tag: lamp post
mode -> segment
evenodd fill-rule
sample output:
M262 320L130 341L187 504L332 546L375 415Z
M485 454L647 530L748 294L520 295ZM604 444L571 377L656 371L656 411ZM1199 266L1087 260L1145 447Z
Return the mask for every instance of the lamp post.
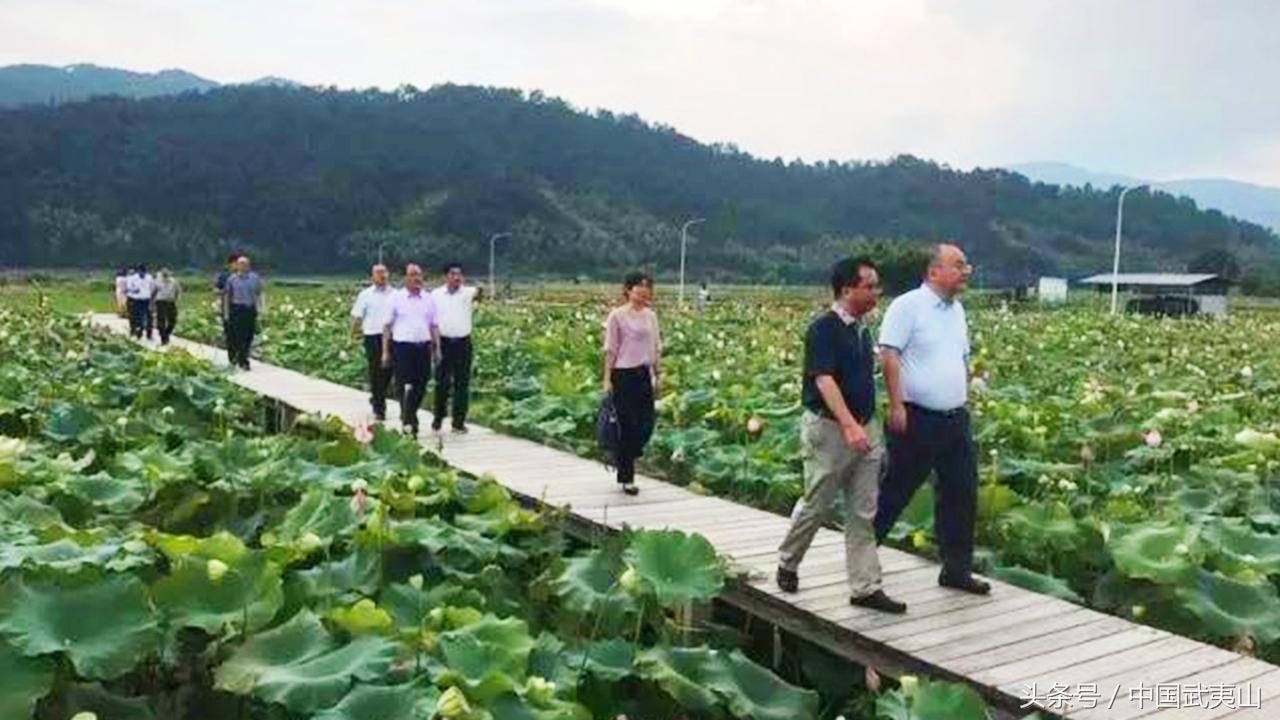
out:
M1111 299L1111 314L1116 315L1118 308L1118 279L1124 203L1125 197L1130 191L1148 187L1148 184L1144 184L1123 188L1118 197L1112 280Z
M679 283L679 303L682 308L684 305L685 270L686 258L686 251L688 232L689 227L693 225L705 222L705 218L697 218L688 221L683 224L681 234L681 247L680 260Z
M508 238L512 237L510 232L491 234L490 241L489 268L489 291L494 293L494 298L498 297L496 289L495 276L495 247L497 239Z

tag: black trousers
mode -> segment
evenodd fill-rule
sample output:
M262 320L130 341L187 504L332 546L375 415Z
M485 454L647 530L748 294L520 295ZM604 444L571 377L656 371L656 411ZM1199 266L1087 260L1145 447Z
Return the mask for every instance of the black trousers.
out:
M178 313L176 302L171 300L156 300L155 305L156 326L159 332L162 344L168 344L176 325Z
M441 361L436 371L434 401L434 425L438 428L443 422L449 402L451 391L453 396L451 417L453 427L458 428L464 427L469 404L469 390L473 353L470 337L453 338L441 337Z
M386 399L393 373L391 367L384 367L382 360L382 348L383 336L379 334L368 334L363 336L363 345L368 367L368 378L371 396L370 401L375 414L380 417L385 416L386 408Z
M150 300L129 298L127 302L128 315L131 335L136 338L141 338L145 331L150 338Z
M431 373L432 347L430 343L413 343L392 341L392 360L395 379L395 393L400 403L402 424L416 429L418 425L417 412L421 405Z
M964 408L946 415L908 404L907 431L902 435L887 433L889 460L888 471L880 489L875 527L878 541L884 539L918 488L932 471L936 472L934 520L935 534L940 544L944 574L950 578L963 579L971 573L978 484L976 457L972 439L969 413Z
M227 328L228 352L230 361L235 365L244 366L248 364L257 322L257 310L255 306L246 305L230 304Z
M613 403L618 416L621 439L618 451L614 459L617 467L617 481L624 484L634 482L636 460L643 455L644 449L652 435L655 423L655 405L651 371L648 365L636 368L614 369L611 374Z

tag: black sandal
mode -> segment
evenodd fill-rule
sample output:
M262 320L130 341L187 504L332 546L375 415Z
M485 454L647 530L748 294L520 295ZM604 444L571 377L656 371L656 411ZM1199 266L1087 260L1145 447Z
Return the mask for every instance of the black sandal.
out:
M625 494L633 496L638 495L639 489L636 484L632 483L621 484L622 490Z

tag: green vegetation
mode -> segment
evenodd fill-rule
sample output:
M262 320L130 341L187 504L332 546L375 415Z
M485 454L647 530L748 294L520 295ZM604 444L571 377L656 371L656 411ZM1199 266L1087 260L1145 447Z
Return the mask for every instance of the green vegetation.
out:
M735 633L703 623L688 626L691 605L709 602L724 583L724 567L704 539L673 531L621 535L597 549L574 550L545 515L524 509L493 481L460 476L406 438L380 430L354 434L336 422L304 417L286 434L264 435L256 422L264 409L209 368L181 353L148 353L39 304L0 307L0 503L0 685L0 716L60 720L86 713L113 720L323 719L574 720L615 716L786 719L817 717L820 698L779 678L740 652Z
M503 265L528 274L611 277L632 266L676 267L681 221L699 215L691 277L799 282L818 281L830 258L857 237L918 243L951 236L963 241L987 285L1027 281L1042 273L1096 272L1109 264L1116 193L1036 184L1004 170L959 171L905 155L886 162L789 162L754 158L731 145L705 145L633 116L584 112L537 92L444 85L423 92L409 86L390 93L245 86L139 100L116 98L0 112L0 250L1 264L62 267L144 262L211 268L233 246L290 271L332 271L367 266L384 244L390 259L453 257L479 268L486 260L490 233L514 233ZM1126 267L1182 269L1203 250L1225 249L1237 256L1247 290L1256 293L1275 270L1280 248L1273 232L1165 194L1131 195L1126 208Z
M1280 475L1280 352L1266 340L1280 332L1280 315L1273 310L1238 310L1226 321L1109 317L1088 303L1057 310L983 308L975 297L971 303L974 384L971 397L982 462L979 537L984 570L1009 582L1214 642L1233 645L1246 637L1269 659L1280 653L1280 606L1275 579L1280 576ZM665 343L666 388L658 400L660 423L647 458L648 471L703 492L725 495L785 514L801 490L798 444L800 338L806 319L823 302L817 291L764 301L747 297L714 304L707 316L660 307ZM568 302L483 305L477 319L476 410L480 422L590 456L598 382L599 327L613 297L602 291ZM335 287L278 297L265 323L264 357L356 387L363 382L363 359L354 346L341 342L350 290ZM911 505L893 535L902 548L932 552L932 497L926 487ZM214 325L192 321L187 331L216 342ZM747 430L752 417L764 428L756 435Z

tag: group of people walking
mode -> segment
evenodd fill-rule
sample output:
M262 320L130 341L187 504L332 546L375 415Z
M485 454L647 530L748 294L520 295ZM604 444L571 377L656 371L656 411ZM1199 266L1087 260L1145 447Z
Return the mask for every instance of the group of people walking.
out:
M786 593L799 590L799 568L819 528L829 519L839 499L842 504L850 603L887 613L906 613L907 606L884 593L877 547L883 541L919 486L932 474L936 475L935 522L943 561L938 583L974 595L989 593L990 585L972 574L974 528L977 500L977 467L967 404L969 342L966 316L959 297L972 271L960 246L946 243L932 247L923 285L896 298L887 309L874 342L866 320L881 295L879 268L870 258L848 258L835 263L830 274L833 304L810 323L805 333L800 430L804 492L793 508L789 530L780 545L775 583ZM661 383L661 341L657 318L651 306L654 283L648 275L632 272L624 281L625 303L611 311L605 324L603 387L615 407L621 437L613 459L622 491L636 495L635 464L654 431L655 394ZM888 396L887 428L876 417L875 367L879 362Z
M122 268L116 272L114 297L117 313L128 318L131 335L136 338L152 340L157 330L163 345L168 345L177 321L177 303L181 290L179 282L168 269L162 269L155 276L148 272L145 265L139 265L133 268Z
M866 321L881 295L879 268L870 258L846 258L831 269L832 305L810 323L805 333L800 431L804 492L793 508L789 530L780 544L775 582L786 593L798 592L800 566L816 534L841 500L851 604L892 613L906 613L906 605L884 593L877 550L919 486L932 474L935 478L935 524L943 560L939 584L974 594L988 594L990 585L972 575L978 470L967 404L969 342L966 316L959 297L972 270L959 246L944 243L932 247L923 285L894 299L885 313L875 342ZM386 266L377 264L351 307L351 335L362 344L368 368L371 406L376 419L385 420L389 395L398 402L404 431L418 435L418 411L434 375L433 431L450 416L453 432L465 433L473 352L471 337L474 305L481 289L466 284L462 265L451 262L442 268L443 283L429 291L419 265L407 265L402 288L391 287ZM612 458L621 491L632 496L639 492L634 469L655 429L655 398L661 391L662 344L650 275L634 271L623 279L624 302L610 311L604 324L602 386L616 413L619 437ZM217 280L229 358L234 365L249 369L249 353L264 300L263 283L245 255L235 254ZM165 269L153 277L142 265L117 275L116 300L135 337L150 337L154 326L167 345L177 319L178 281ZM874 373L878 362L889 398L886 423L877 419Z
M351 310L351 335L362 344L367 363L372 409L377 420L385 420L388 392L392 392L399 404L401 421L405 431L416 436L419 431L418 412L434 372L435 388L432 429L440 432L445 416L450 417L453 433L465 433L473 352L471 338L474 302L481 295L478 287L466 285L463 269L460 263L449 263L442 270L445 282L433 290L425 289L422 269L416 264L406 265L403 288L390 287L387 268L379 263L371 269L370 285L358 294Z

